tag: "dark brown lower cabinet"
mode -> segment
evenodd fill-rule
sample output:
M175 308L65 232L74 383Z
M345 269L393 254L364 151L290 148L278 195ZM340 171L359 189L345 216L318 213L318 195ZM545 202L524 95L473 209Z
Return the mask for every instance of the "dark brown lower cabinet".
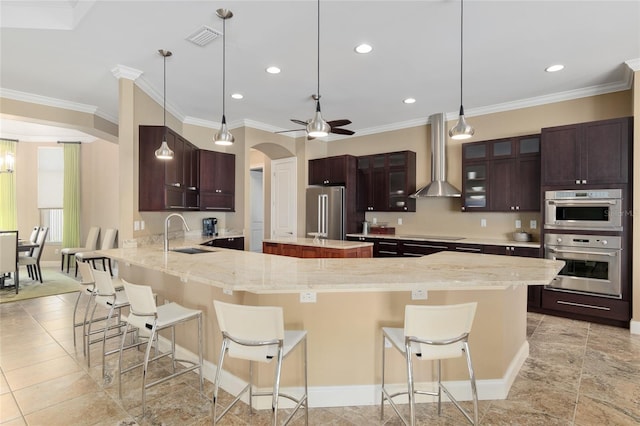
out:
M244 250L244 237L223 237L221 238L217 238L206 243L204 245L215 247L230 249L240 250Z
M543 289L541 292L541 309L546 313L569 318L600 323L627 328L629 325L629 318L630 306L629 301L610 298Z

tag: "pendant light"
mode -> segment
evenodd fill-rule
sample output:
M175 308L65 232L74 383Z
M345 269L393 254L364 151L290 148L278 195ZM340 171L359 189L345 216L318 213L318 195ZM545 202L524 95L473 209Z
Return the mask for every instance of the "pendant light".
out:
M458 122L449 131L449 136L453 139L459 140L463 139L467 139L473 136L476 130L466 122L464 115L464 110L462 101L463 95L463 14L464 16L463 5L464 0L461 0L460 34L460 106Z
M167 143L166 111L166 58L172 56L172 53L173 52L161 49L158 51L161 56L163 56L164 69L163 86L163 125L164 129L163 140L160 148L155 151L155 157L162 160L168 160L173 159L174 153L169 147Z
M311 137L324 137L328 135L331 130L330 126L322 117L320 103L320 0L318 0L317 3L317 91L313 98L316 100L316 111L312 120L308 122L306 127L307 135Z
M225 112L225 100L226 66L225 62L226 58L226 20L232 18L233 14L230 10L224 9L217 9L216 13L219 18L223 19L223 68L222 91L222 117L220 130L214 137L214 143L218 145L232 145L235 139L229 131L227 127Z

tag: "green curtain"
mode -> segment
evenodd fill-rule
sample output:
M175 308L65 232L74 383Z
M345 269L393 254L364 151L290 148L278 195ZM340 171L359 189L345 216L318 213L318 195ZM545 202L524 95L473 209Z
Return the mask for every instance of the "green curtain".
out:
M16 192L16 182L15 173L0 173L0 230L17 230L17 215ZM1 167L2 171L6 169L5 159L7 154L13 155L14 160L16 157L16 141L0 139L0 159L2 159Z
M64 178L63 201L63 224L62 247L80 247L80 144L76 143L64 143Z

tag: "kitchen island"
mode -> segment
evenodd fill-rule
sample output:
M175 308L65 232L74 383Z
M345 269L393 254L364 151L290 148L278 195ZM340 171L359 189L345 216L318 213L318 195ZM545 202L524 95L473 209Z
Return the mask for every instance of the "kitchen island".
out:
M369 242L350 241L342 240L332 240L321 238L300 238L288 237L290 238L267 239L263 241L263 253L303 258L369 258L373 257L373 243Z
M443 252L419 258L349 259L305 259L230 250L204 248L211 253L188 254L173 252L164 253L161 246L105 250L100 253L119 261L119 277L135 283L150 285L159 296L159 301L168 300L202 310L205 318L206 376L212 380L221 340L213 308L213 299L252 305L275 305L284 307L285 328L308 330L310 406L362 405L378 403L381 363L381 326L402 326L406 304L448 304L477 301L478 308L470 338L470 345L481 399L504 399L529 351L526 336L526 286L548 284L562 267L562 262L539 259L451 252ZM442 373L457 395L466 400L469 395L465 364L456 360L445 366ZM231 391L238 390L249 377L246 363L236 362L227 364L230 374L224 385ZM299 386L301 372L301 355L293 353L283 372L283 386ZM389 370L389 380L399 383L405 380L402 360L394 354L389 359L395 368ZM269 386L272 376L271 366L261 366L253 373L258 386ZM179 331L179 344L188 351L196 346L194 332L185 327ZM428 380L431 369L428 363L420 374L421 380ZM193 246L195 241L172 242L172 247ZM315 303L300 303L301 293L307 300L315 298Z

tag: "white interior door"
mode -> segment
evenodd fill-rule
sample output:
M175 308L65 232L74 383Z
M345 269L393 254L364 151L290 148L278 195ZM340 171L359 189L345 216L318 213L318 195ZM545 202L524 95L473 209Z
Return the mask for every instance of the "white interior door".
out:
M251 199L250 203L251 225L250 251L255 252L262 252L262 245L264 233L264 204L263 181L263 168L258 169L250 169L250 195Z
M296 156L284 159L272 160L271 165L272 172L271 189L271 238L293 237L297 235L297 218L296 214L297 204L297 161Z

